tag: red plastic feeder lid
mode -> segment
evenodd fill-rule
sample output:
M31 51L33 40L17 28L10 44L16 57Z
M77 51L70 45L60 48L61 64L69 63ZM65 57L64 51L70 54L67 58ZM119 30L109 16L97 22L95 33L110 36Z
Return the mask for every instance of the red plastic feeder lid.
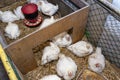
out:
M24 5L21 10L22 10L23 14L31 14L37 11L38 10L38 6L37 5L33 3L29 3L29 4Z

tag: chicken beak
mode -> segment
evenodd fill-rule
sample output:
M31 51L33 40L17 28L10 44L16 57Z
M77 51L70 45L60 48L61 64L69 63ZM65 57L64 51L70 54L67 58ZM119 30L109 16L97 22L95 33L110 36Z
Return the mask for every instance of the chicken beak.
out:
M100 64L98 63L94 65L97 67L100 67Z
M67 41L70 41L70 37L66 36L68 37L66 37Z
M71 77L72 77L73 73L72 75L72 72L68 72L68 76Z

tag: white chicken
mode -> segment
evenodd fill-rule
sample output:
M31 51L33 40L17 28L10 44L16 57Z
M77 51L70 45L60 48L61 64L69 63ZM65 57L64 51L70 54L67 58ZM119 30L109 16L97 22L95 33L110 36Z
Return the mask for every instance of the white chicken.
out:
M5 33L7 33L5 35L9 37L11 39L16 39L18 36L19 38L20 32L18 25L14 23L9 22L5 29Z
M53 38L53 42L60 47L65 47L69 46L72 42L72 38L71 37L67 32L64 32L58 35Z
M70 57L67 57L63 54L61 54L59 55L60 59L59 59L57 64L56 67L57 74L62 77L66 80L70 80L74 78L77 70L77 66L75 62L74 63L74 59L73 61Z
M61 78L60 78L56 75L49 75L45 76L39 80L61 80Z
M12 22L18 20L20 19L14 14L13 13L12 11L6 11L4 12L0 11L0 18L2 22Z
M69 49L72 53L73 51L73 54L77 55L75 56L83 57L88 55L92 53L93 52L93 48L91 44L87 42L83 41L80 41L76 43L71 45L68 47L66 48Z
M51 42L50 41L50 46L45 47L43 51L42 61L41 59L42 62L40 63L43 65L47 63L52 61L53 60L57 60L60 52L60 50L58 46Z
M96 52L89 56L88 60L89 68L95 72L99 73L102 72L105 67L105 59L101 52L101 48L97 47L96 50Z
M43 2L48 3L48 1L46 0L27 0L28 3L33 3L37 5L38 6L38 10L41 11L41 6L40 1L45 1Z
M15 15L20 19L24 19L25 18L21 10L22 6L18 6L14 11Z
M40 26L39 30L40 28L40 30L44 28L53 23L56 21L52 15L51 18L48 18L44 20Z
M40 9L43 14L50 16L54 15L57 11L58 9L58 5L54 5L48 2L43 1L39 1Z

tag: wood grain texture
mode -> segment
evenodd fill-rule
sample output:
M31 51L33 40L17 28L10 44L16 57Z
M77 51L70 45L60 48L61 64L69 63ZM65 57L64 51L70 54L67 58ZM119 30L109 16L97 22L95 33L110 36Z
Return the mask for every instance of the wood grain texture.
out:
M26 36L21 39L16 41L13 43L7 46L5 50L7 51L18 68L23 74L25 74L33 69L37 67L36 60L35 62L34 56L32 51L32 47L33 48L39 44L44 42L52 38L60 33L70 29L73 28L73 32L72 36L73 42L75 42L82 39L83 35L84 35L85 27L87 19L88 14L89 6L85 6L85 7L78 10L60 19L56 22L41 30L38 30L34 32L29 35Z

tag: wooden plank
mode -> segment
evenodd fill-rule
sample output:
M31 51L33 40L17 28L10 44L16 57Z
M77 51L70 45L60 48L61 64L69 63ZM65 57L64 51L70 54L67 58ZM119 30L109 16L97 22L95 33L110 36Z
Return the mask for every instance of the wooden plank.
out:
M23 74L25 74L29 71L35 68L36 68L37 65L35 60L34 57L32 50L32 48L36 46L41 43L45 42L45 41L50 39L62 32L63 32L72 28L73 28L73 32L72 39L73 37L73 42L75 42L81 39L82 39L84 33L85 25L87 20L88 12L88 8L89 10L88 6L87 6L83 8L74 12L73 13L62 18L58 21L54 23L48 27L41 30L36 31L25 37L11 44L7 47L6 46L6 51L10 53L9 54L14 62Z
M3 64L6 71L8 75L10 80L18 80L16 75L12 67L6 54L3 49L1 43L0 45L0 58Z
M15 44L16 46L11 47L13 48L9 47L9 49L6 49L6 50L14 62L15 64L22 73L25 74L29 71L30 71L37 67L37 64L35 59L34 58L34 54L33 56L32 50L29 46L29 45L26 44L28 43L19 44L22 42L19 42Z

